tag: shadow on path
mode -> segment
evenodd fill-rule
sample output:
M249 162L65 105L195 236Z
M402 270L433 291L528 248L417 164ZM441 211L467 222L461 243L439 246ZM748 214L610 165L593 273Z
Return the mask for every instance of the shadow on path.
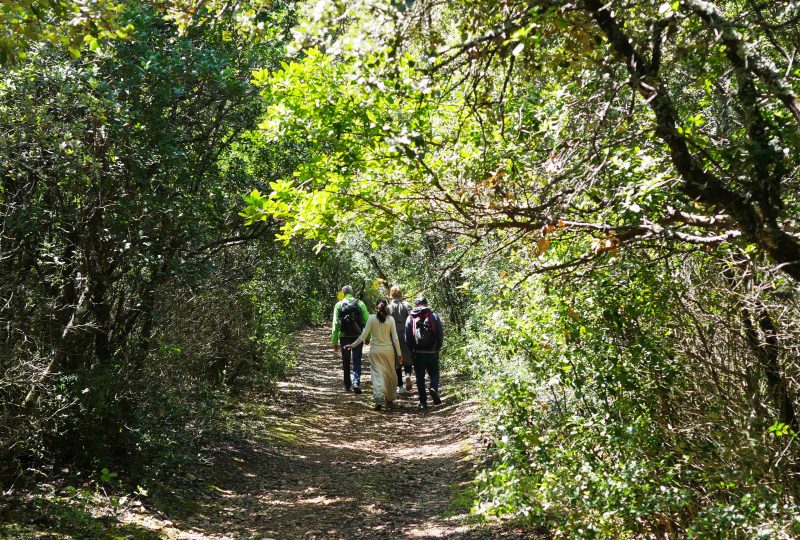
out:
M447 398L447 380L443 380L444 403L427 411L416 410L416 389L399 399L393 410L373 411L368 357L365 353L362 381L363 395L348 393L342 388L340 360L329 344L327 329L316 327L298 333L298 364L281 385L277 397L270 397L267 402L246 404L235 416L232 432L217 452L204 477L195 479L199 487L190 510L171 521L153 519L150 525L166 537L186 539L217 538L369 538L439 538L460 539L530 537L518 532L465 524L465 510L453 502L471 476L469 407ZM141 523L144 516L131 516L131 521Z

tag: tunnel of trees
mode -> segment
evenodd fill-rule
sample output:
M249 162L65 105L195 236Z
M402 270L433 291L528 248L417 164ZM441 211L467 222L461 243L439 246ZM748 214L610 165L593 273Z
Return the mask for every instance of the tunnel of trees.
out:
M294 330L326 320L341 284L352 283L364 297L375 298L393 283L429 297L451 326L444 363L476 382L488 447L474 483L474 513L539 524L564 537L703 537L778 538L800 534L800 420L800 50L800 2L760 0L451 0L333 0L307 3L284 0L146 2L66 0L58 2L4 2L0 11L0 488L53 475L64 466L89 472L111 463L135 484L167 478L211 436L223 403L252 388L267 389L291 364Z

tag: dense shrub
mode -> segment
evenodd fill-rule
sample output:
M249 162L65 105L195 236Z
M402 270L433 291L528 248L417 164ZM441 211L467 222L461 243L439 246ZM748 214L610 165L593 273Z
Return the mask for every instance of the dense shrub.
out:
M763 338L747 344L746 297L723 280L737 271L698 255L657 265L622 256L605 270L575 279L537 278L516 289L505 287L502 279L485 275L484 285L506 291L498 302L478 302L475 318L487 322L459 352L478 378L492 380L485 395L487 426L494 442L491 465L478 478L480 489L475 509L480 514L527 518L545 524L559 536L574 538L620 538L646 534L703 538L720 535L733 538L786 538L798 534L794 469L798 466L793 430L783 423L758 356ZM785 378L793 377L798 368L792 351L796 334L784 334L780 357ZM779 327L788 331L796 318L783 303ZM768 312L776 316L780 312L771 305Z
M238 212L256 173L266 179L290 168L301 147L276 147L259 157L256 171L241 155L262 108L249 83L252 67L277 64L282 56L282 42L248 41L224 18L180 32L153 4L130 4L122 17L133 26L130 39L109 42L76 60L57 48L39 44L32 48L27 62L5 70L0 89L0 120L6 133L0 145L0 298L0 468L10 477L29 471L55 472L57 466L126 469L129 477L166 470L202 445L231 391L250 384L266 388L293 362L288 337L301 325L321 320L323 306L334 296L340 261L333 255L314 256L311 245L279 246L274 243L275 223L245 229ZM286 5L275 5L276 19L288 27L293 21ZM272 15L266 11L258 15L263 23Z

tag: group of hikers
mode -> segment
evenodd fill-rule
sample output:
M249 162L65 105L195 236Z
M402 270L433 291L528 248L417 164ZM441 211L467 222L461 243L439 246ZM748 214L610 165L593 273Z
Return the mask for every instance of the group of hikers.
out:
M388 409L399 394L410 392L413 386L412 371L415 376L419 399L418 409L427 409L427 396L428 390L434 406L442 403L439 394L439 355L443 344L444 332L440 317L428 305L427 299L421 296L414 301L414 309L403 298L402 291L397 287L390 287L390 301L380 297L375 304L375 313L370 315L365 304L353 296L352 286L345 286L341 289L343 297L334 307L331 341L337 353L341 348L344 387L346 391L361 393L360 385L362 350L364 342L370 340L370 371L375 409L380 410L385 404ZM426 390L425 377L427 372L431 385Z

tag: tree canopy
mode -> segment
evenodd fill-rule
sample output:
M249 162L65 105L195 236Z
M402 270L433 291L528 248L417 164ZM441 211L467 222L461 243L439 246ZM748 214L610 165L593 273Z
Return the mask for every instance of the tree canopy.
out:
M772 529L744 507L767 492L790 507L794 480L765 487L767 472L796 442L778 442L798 431L794 319L800 264L797 203L800 71L793 59L800 29L800 4L741 1L607 2L586 0L506 2L321 2L308 9L295 32L289 60L279 70L259 69L252 76L268 108L259 126L267 141L305 144L308 154L291 175L274 178L245 197L247 222L278 221L284 242L298 237L317 242L317 251L339 245L359 230L395 265L404 265L402 252L424 253L428 287L457 293L448 303L469 312L460 356L474 363L478 378L498 378L488 398L497 442L496 465L484 471L477 509L487 514L536 516L569 537L618 536L641 530L644 511L650 532L677 531L701 536L728 522L740 534L786 534L791 519ZM764 487L759 496L741 485L745 477ZM737 456L722 470L726 447ZM724 487L718 495L707 495L709 483ZM773 461L756 456L767 446ZM498 348L486 355L486 342Z
M351 29L336 35L317 18L301 27L299 59L275 73L255 72L255 82L269 86L263 93L271 105L262 127L271 136L291 136L312 141L319 152L290 179L275 182L264 197L255 196L247 212L250 219L274 215L284 220L286 235L305 234L335 241L337 227L357 217L381 232L386 215L411 224L415 207L448 232L469 237L495 231L544 239L591 235L601 243L586 242L582 259L622 246L668 240L690 245L754 247L795 279L800 277L793 205L800 115L795 94L798 72L786 50L796 41L796 6L751 6L746 1L725 3L691 2L634 3L618 11L600 2L545 2L447 6L421 2L404 11L392 4L326 5Z
M54 471L65 462L87 471L109 462L138 480L163 479L202 445L238 391L267 387L291 365L292 331L327 319L337 291L348 282L368 301L386 294L390 284L429 298L449 329L443 364L475 382L487 448L469 492L475 515L519 520L567 538L693 537L790 538L800 534L798 506L800 361L800 100L800 2L747 0L476 0L322 0L314 3L269 1L87 2L4 2L0 8L0 207L0 481L36 468Z

